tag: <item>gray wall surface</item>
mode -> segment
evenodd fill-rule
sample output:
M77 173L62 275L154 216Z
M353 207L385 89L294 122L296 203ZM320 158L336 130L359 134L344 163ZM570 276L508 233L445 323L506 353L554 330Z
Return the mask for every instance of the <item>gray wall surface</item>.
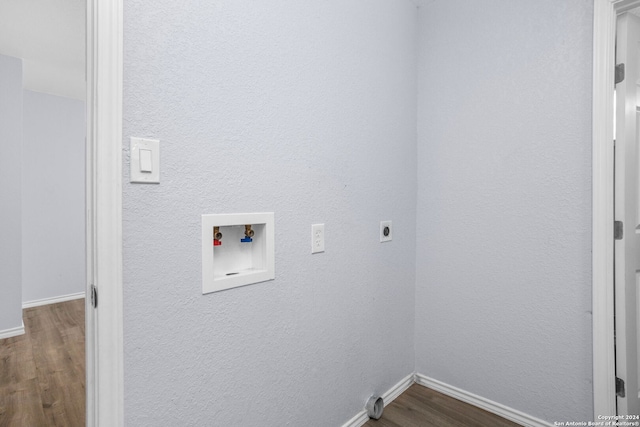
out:
M591 252L591 99L593 2L588 0L496 1L449 1L425 2L420 9L418 125L417 277L416 300L416 371L420 373L548 421L592 420Z
M275 1L147 2L136 0L124 4L124 193L123 197L124 275L125 424L139 426L208 425L231 426L337 426L354 416L372 393L382 393L414 370L415 212L416 176L416 5L410 1L335 0L319 2ZM206 295L201 294L200 215L204 213L275 212L276 280ZM160 185L129 184L128 146L131 135L160 139ZM326 223L326 253L310 255L312 223ZM392 219L395 235L391 243L379 244L379 221Z
M21 267L21 167L22 145L22 64L21 60L0 54L0 198L1 202L0 217L0 287L2 294L0 298L0 331L22 326Z
M85 109L82 101L25 90L24 95L24 115L22 209L23 232L22 241L22 276L23 282L22 301L26 302L83 292L85 281L85 218L84 214L85 126Z

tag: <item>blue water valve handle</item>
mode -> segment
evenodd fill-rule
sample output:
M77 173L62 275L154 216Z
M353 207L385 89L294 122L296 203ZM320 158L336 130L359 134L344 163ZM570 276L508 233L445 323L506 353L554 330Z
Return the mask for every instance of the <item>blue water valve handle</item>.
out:
M241 241L242 242L252 242L252 238L248 237L244 237L246 238L242 238Z

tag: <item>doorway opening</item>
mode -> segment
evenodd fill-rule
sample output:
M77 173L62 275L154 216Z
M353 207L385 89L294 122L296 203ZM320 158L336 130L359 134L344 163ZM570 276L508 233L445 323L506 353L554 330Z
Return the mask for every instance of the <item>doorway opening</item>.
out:
M86 267L86 194L85 189L86 83L85 78L86 6L83 0L63 0L34 6L28 2L5 2L0 5L0 54L2 61L0 76L5 104L0 119L0 126L16 130L10 136L1 138L3 158L12 165L12 180L1 180L2 193L10 192L16 196L7 203L17 213L4 223L16 236L14 241L2 240L15 257L12 267L20 274L2 280L4 288L16 288L0 305L0 311L15 311L16 315L12 322L22 322L23 326L14 336L0 341L0 352L6 368L0 378L0 424L61 425L85 425L85 331L84 300L87 276ZM12 147L11 157L7 160L7 147Z

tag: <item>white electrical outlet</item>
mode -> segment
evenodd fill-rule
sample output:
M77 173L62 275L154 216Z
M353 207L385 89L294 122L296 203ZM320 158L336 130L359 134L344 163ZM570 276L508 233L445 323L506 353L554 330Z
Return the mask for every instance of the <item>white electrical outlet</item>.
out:
M324 224L312 224L312 254L315 253L324 252L325 248L324 237Z
M387 242L392 240L392 221L388 220L390 221L381 221L380 224L380 242Z

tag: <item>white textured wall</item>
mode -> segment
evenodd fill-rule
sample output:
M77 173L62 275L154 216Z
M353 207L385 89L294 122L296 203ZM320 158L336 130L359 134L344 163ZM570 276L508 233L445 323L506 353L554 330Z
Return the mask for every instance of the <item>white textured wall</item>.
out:
M84 211L85 115L84 102L76 100L25 90L24 95L24 114L22 212L23 229L22 270L23 283L22 300L26 302L83 292L85 285L85 224Z
M295 0L183 2L125 1L124 56L124 150L130 136L159 138L161 147L161 184L153 185L128 184L128 153L124 153L124 247L125 423L134 426L214 425L219 426L339 426L361 410L370 393L385 391L414 369L413 337L415 274L416 112L416 6L412 1L363 0L299 1ZM200 214L263 211L276 212L276 280L203 296L201 292ZM320 222L326 223L326 253L310 255L310 225ZM379 244L379 220L393 219L394 242Z
M428 376L546 420L587 420L592 418L591 259L591 128L592 2L588 0L482 1L427 1L420 9L418 130L417 277L416 302L416 371Z
M22 64L20 59L0 55L0 243L0 331L22 326L21 267L21 173L22 138Z

